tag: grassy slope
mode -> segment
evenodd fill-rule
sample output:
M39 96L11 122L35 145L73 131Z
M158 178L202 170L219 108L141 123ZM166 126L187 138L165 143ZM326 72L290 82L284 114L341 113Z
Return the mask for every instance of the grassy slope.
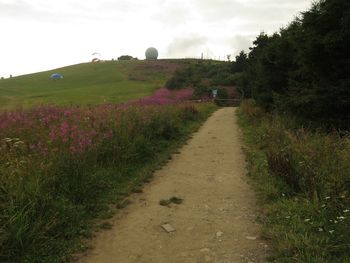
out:
M20 76L9 79L0 80L0 109L12 109L19 106L26 108L34 105L47 104L65 105L72 104L84 104L115 103L122 102L139 98L152 94L154 90L162 86L166 80L176 68L178 64L176 61L108 61L98 64L86 63L75 65L43 72ZM49 79L50 75L57 72L63 75L64 79L56 81Z

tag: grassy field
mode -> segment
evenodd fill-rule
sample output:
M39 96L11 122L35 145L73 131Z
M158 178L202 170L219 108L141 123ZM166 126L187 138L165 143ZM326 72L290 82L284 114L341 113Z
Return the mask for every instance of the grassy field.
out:
M0 110L9 109L13 109L19 107L27 108L36 105L46 105L50 104L61 105L76 105L108 103L118 103L140 98L150 95L158 88L162 87L165 82L179 65L179 62L166 60L159 60L157 61L108 61L96 64L90 63L85 63L38 73L30 74L12 78L0 80ZM65 77L60 80L51 80L49 77L54 73L59 73Z

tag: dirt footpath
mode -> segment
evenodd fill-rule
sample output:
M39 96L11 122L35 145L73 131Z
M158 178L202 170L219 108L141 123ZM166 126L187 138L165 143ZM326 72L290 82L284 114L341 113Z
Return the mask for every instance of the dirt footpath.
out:
M264 262L267 246L264 241L259 238L260 227L256 222L257 213L255 195L247 183L244 158L241 148L241 142L239 129L236 123L234 108L223 108L214 113L186 145L173 158L164 168L156 172L153 181L144 187L144 193L131 196L132 204L120 212L113 220L113 229L101 231L93 242L93 248L78 262L85 263L173 263L215 262L219 263L252 262ZM167 199L173 196L183 198L183 204L172 204L168 207L159 205L160 200ZM168 222L176 231L168 233L160 226Z

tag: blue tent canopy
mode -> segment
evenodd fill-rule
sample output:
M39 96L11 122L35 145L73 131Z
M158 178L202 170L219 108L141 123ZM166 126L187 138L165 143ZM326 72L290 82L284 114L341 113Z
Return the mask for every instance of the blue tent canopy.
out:
M55 73L51 75L50 78L53 79L63 79L63 75L62 75L58 73Z

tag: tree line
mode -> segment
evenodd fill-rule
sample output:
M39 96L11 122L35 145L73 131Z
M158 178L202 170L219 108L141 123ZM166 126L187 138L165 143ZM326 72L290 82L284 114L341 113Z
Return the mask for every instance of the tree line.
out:
M350 115L350 0L322 0L313 3L312 7L293 20L288 26L271 35L261 33L254 41L249 54L242 52L236 57L232 73L240 74L239 81L235 84L239 86L242 96L253 99L267 110L274 110L291 113L301 119L308 120L339 128L349 127Z

